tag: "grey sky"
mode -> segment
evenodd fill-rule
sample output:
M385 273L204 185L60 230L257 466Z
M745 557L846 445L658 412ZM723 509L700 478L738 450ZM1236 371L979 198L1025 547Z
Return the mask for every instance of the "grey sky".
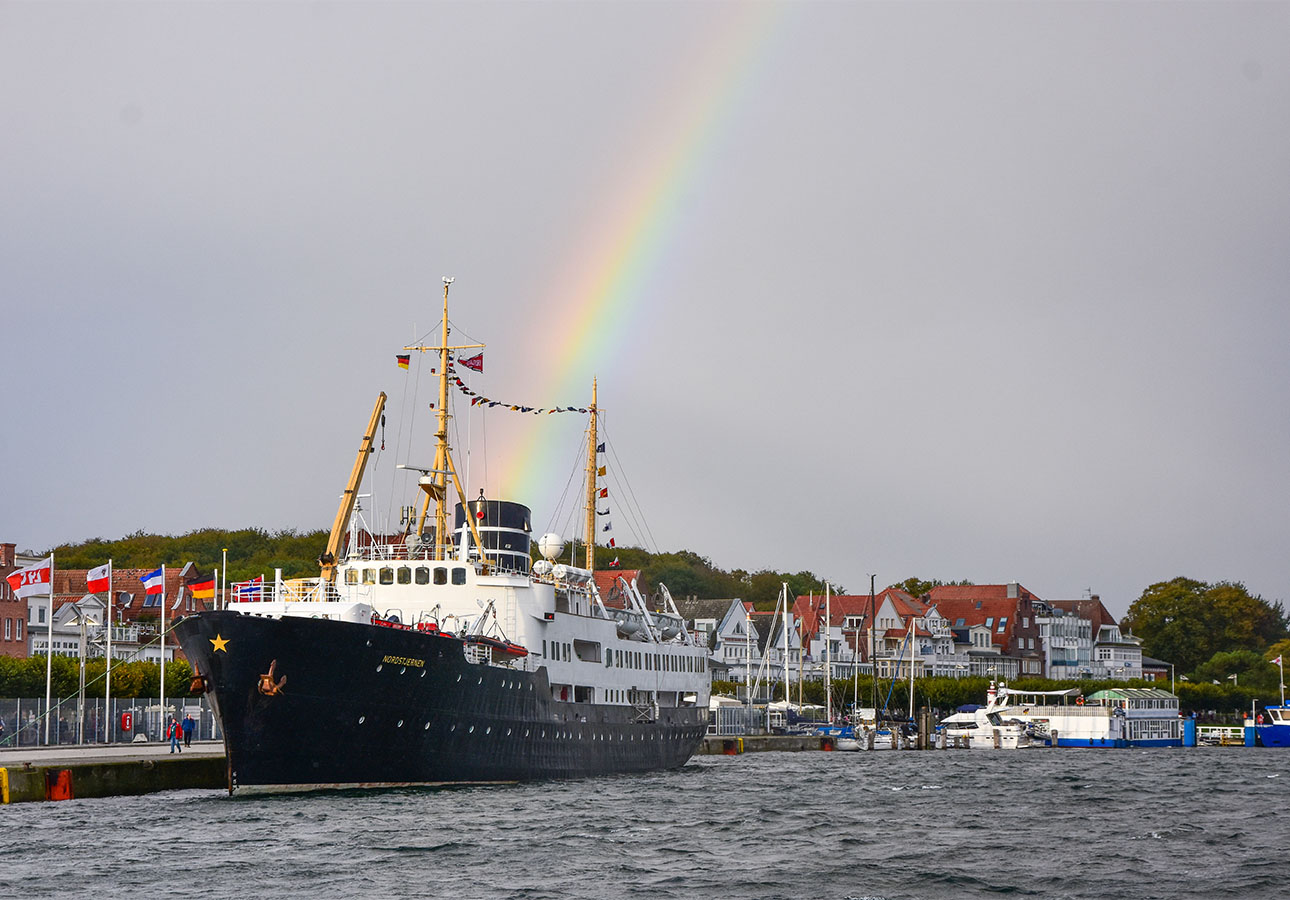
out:
M559 372L581 385L596 371L612 443L660 549L696 549L723 567L810 569L855 590L914 576L994 582L1016 579L1047 599L1098 593L1118 614L1150 583L1176 576L1241 580L1268 599L1285 599L1290 578L1286 335L1290 332L1290 5L1277 4L527 4L88 4L0 2L0 285L8 423L0 440L0 537L40 551L60 541L205 527L327 528L377 390L391 393L390 447L404 384L391 356L438 319L439 276L454 274L453 321L489 346L484 394L544 406L588 399L538 396ZM651 230L615 232L651 246L618 309L563 366L543 357L565 349L578 279L609 264L595 238L631 216L633 183L678 190ZM539 426L555 430L549 482L525 487L540 530L568 479L582 424L492 414L486 419L490 473ZM391 452L378 463L378 491L394 470Z

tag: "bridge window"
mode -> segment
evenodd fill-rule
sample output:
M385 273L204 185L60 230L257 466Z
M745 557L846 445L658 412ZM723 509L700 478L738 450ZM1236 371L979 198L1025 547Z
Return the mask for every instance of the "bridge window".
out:
M452 584L457 585L466 585L466 569L463 567L455 567L452 571Z
M412 572L411 568L406 567L399 567L397 571L397 584L406 585L411 583Z
M344 581L346 585L356 585L358 582L359 574L357 570L353 569L346 569Z
M385 585L390 585L394 583L394 571L392 567L381 567L379 576L380 584Z
M443 585L447 584L447 567L436 567L434 570L434 576L433 583L436 585Z
M429 568L424 566L415 568L415 583L419 585L424 585L429 583L430 576L430 572Z
M375 584L377 577L377 570L374 568L363 568L362 583L366 585Z

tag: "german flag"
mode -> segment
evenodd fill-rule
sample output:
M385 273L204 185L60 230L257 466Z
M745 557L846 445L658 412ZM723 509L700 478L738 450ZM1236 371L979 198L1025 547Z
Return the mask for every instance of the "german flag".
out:
M396 360L399 367L404 370L408 370L410 362L410 354L406 355L396 355Z
M215 593L215 580L213 578L206 581L192 584L188 587L195 599L210 599L214 597Z

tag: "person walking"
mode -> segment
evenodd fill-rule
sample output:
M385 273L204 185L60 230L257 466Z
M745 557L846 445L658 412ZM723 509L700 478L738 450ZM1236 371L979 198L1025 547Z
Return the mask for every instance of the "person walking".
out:
M167 727L166 735L170 740L170 751L172 754L176 752L183 752L179 742L180 736L182 729L179 722L172 717Z
M193 733L195 726L195 722L190 714L186 715L182 723L182 729L185 747L190 747Z

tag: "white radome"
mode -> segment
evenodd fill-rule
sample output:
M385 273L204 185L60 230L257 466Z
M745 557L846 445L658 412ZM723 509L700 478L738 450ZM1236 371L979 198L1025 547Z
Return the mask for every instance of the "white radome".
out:
M564 539L558 534L549 532L541 536L538 543L539 549L545 559L549 560L553 560L561 556L563 552L565 544Z

